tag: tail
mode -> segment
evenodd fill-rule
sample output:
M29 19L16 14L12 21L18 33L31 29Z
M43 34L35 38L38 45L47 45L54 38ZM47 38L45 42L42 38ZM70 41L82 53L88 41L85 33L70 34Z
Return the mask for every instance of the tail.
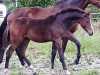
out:
M1 48L3 44L2 41L3 34L5 29L6 29L7 23L7 18L10 13L8 13L4 19L1 25L0 30L0 48Z
M2 41L3 39L2 44L2 48L4 49L8 47L10 38L9 27L10 26L7 26L3 34Z

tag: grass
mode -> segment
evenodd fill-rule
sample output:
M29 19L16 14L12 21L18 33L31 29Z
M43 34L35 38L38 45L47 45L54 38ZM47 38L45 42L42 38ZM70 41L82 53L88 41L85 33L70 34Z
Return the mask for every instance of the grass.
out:
M88 54L94 55L98 58L100 58L100 29L99 20L98 22L94 22L92 23L94 27L94 35L90 37L81 27L79 27L77 32L74 33L76 34L74 34L80 42L81 44L81 49L82 57L85 56L90 55ZM43 44L39 43L31 42L30 43L27 49L26 55L30 60L32 63L33 64L37 62L34 62L35 57L36 58L46 59L48 60L43 63L50 63L50 59L51 49L52 44L50 42L48 43L41 43ZM100 75L100 74L98 74L100 69L87 69L83 68L82 70L75 71L69 68L72 68L72 66L68 68L72 73L72 75ZM76 50L76 45L70 41L69 41L66 49L65 56L65 57L69 57L73 59L74 57L75 59L76 54L77 50L76 52L77 48ZM18 70L20 69L15 65L17 64L11 63L10 65L11 75L24 75L22 74L23 72L22 70ZM18 60L18 59L15 53L14 53L10 61L14 62ZM47 75L43 72L40 72L39 75ZM19 64L21 63L19 62L18 62ZM49 66L48 68L50 68ZM28 75L27 73L26 75Z

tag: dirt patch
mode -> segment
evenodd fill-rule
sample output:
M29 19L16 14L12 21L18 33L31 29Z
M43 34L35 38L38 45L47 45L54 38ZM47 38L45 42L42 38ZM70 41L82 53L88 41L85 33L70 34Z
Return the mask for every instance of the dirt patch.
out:
M66 63L68 67L68 69L71 73L72 71L72 75L79 75L82 73L78 74L74 74L75 72L78 73L76 72L81 72L83 70L88 70L93 69L97 70L97 75L100 75L100 59L95 55L86 55L88 56L84 55L86 56L81 57L80 63L78 65L74 65L72 59L73 61L73 58L69 58L65 59ZM33 64L33 65L36 69L38 74L41 75L51 75L50 70L51 70L50 67L50 59L45 59L47 58L44 59L40 58L42 59L37 58L35 59L34 59L30 62L35 62L31 64ZM11 62L10 65L15 65L12 67L10 67L10 71L9 74L12 75L33 75L31 70L29 68L23 67L21 65L19 61L17 62ZM56 74L54 75L64 75L62 73L62 69L61 62L60 64L58 57L55 61L55 72ZM3 62L1 66L0 64L0 68L1 72L0 75L4 75L1 73L3 72L4 64Z

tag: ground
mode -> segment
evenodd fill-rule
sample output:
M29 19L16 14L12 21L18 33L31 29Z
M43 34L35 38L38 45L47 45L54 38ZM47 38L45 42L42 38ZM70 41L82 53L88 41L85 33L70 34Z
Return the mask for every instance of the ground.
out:
M65 57L65 61L67 65L68 69L72 74L70 75L100 75L100 36L99 31L100 33L100 28L99 21L97 22L93 22L94 30L94 35L92 37L88 36L88 34L83 30L79 26L79 30L75 33L75 35L79 40L81 43L81 52L82 56L80 60L80 63L77 65L73 64L74 60L76 56L76 47L73 43L69 41L68 44L67 49L66 47ZM50 70L50 59L51 47L51 43L45 43L43 44L31 42L30 43L27 49L26 55L30 61L37 70L37 73L40 75L51 75ZM22 67L16 54L15 52L12 56L11 61L10 59L9 71L9 75L33 75L30 69L28 68ZM59 63L58 54L55 61L55 72L56 74L54 75L63 75L62 72L62 67L60 61ZM4 75L2 73L3 71L5 59L5 58L4 56L4 60L2 64L1 66L0 64L0 75Z

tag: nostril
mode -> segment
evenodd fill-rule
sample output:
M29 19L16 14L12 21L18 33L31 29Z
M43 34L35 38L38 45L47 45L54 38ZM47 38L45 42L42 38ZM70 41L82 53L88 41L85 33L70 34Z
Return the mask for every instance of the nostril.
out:
M93 32L88 35L90 36L94 35L93 34Z

